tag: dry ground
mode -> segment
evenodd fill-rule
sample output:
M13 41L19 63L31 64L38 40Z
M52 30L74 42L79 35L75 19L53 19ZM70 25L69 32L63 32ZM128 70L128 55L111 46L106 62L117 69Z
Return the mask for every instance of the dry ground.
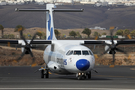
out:
M29 54L24 56L21 60L17 62L13 60L16 60L19 56L20 58L21 53L20 49L17 50L14 48L2 46L0 46L0 66L28 66L32 65L33 61L32 63L32 58ZM130 53L130 57L129 59L126 55L122 54L118 54L120 53L116 54L116 60L115 64L118 65L135 65L135 53ZM96 65L110 65L112 60L112 55L107 54L105 55L97 58L96 54L95 56L96 62ZM37 65L43 65L45 64L43 58L43 51L41 50L32 50L35 57L35 61Z
M16 62L16 61L20 56L22 52L21 53L21 49L16 50L16 48L7 47L3 46L0 46L0 66L26 66L24 65L28 66L26 65L32 65L33 64L32 57L28 54L29 55L24 55L24 56L20 61ZM43 51L39 50L32 50L35 57L35 63L38 65L44 65L43 56Z
M20 50L16 50L15 48L0 46L0 66L14 66L27 65L31 65L32 63L32 59L30 55L26 55L18 62L14 62L14 60L15 60L21 55L21 51ZM134 54L135 49L132 48L135 46L131 45L127 45L126 47L128 47L128 51L130 51L130 54L131 56L129 60L128 57L123 54L118 53L117 55L116 53L116 65L135 65L135 52ZM111 64L112 56L113 55L109 55L107 54L101 57L96 58L96 65L101 65L99 64L107 65ZM38 65L42 65L44 64L43 57L43 51L41 50L33 50L33 52L35 56L35 61L37 64ZM82 34L81 33L83 30L84 29L57 29L60 31L61 35L66 34L64 35L68 36L69 32L73 30L73 31L80 32L80 33L83 37L86 37L86 35ZM23 33L25 34L30 33L31 35L35 35L33 34L38 30L43 31L41 32L45 32L45 28L41 28L35 27L33 28L29 28L25 29ZM10 34L19 35L19 33L18 32L14 32L14 28L5 28L4 30L4 34ZM108 36L110 32L109 30L92 30L92 34L91 35L96 31L102 34L104 32L106 32ZM88 47L93 51L94 51L94 53L101 51L103 50L100 50L100 47L99 49L97 45L98 51L95 52L93 48L93 46L90 46L92 47Z

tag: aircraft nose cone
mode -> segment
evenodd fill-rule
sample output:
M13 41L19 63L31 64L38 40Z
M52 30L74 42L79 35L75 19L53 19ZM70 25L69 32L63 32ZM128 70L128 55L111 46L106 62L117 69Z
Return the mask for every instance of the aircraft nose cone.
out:
M83 71L87 70L90 66L90 62L88 60L84 59L81 59L76 62L76 66L79 70Z

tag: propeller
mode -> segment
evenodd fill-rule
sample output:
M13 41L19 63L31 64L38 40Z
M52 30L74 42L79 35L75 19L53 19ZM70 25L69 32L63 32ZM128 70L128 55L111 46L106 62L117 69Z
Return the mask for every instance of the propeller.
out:
M113 64L109 66L111 67L114 67L115 63L115 55L116 51L126 54L128 54L126 52L116 47L121 44L118 43L117 41L117 45L114 41L113 34L114 29L111 29L110 33L111 39L111 44L105 43L102 44L105 45L109 47L106 51L102 53L102 55L106 54L109 50L111 55L112 54L113 59L112 63ZM121 39L121 41L122 41L126 39Z
M22 31L20 31L20 34L21 38L25 43L25 45L19 45L18 47L22 48L23 46L24 49L21 55L17 60L18 62L21 58L22 60L22 58L26 53L29 54L30 54L30 55L33 59L33 63L35 60L35 59L31 50L32 49L37 48L35 47L34 47L31 45L37 34L38 33L35 33L30 42L30 43L27 42L22 33ZM31 66L35 66L36 64L35 63Z

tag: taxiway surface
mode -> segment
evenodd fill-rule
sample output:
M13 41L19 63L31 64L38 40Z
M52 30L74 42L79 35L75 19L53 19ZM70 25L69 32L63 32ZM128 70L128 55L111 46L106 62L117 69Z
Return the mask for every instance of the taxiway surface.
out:
M74 76L76 75L58 75L53 73L51 74L49 79L41 79L40 76L40 72L35 73L33 72L40 68L39 66L37 67L33 67L25 66L23 67L0 67L0 90L39 90L124 90L122 89L129 90L135 90L135 66L115 66L114 68L110 68L107 66L96 66L95 68L98 72L99 73L94 73L96 72L92 71L92 79L90 80L76 80L78 79Z

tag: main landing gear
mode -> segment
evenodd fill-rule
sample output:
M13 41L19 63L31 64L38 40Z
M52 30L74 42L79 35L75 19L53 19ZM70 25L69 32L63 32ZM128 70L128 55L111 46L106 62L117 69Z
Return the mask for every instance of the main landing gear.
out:
M78 80L82 80L87 79L85 78L91 79L91 70L90 72L84 73L77 73L76 76Z
M41 72L41 78L44 78L45 75L45 78L49 78L49 69L44 69L46 70L42 69Z

